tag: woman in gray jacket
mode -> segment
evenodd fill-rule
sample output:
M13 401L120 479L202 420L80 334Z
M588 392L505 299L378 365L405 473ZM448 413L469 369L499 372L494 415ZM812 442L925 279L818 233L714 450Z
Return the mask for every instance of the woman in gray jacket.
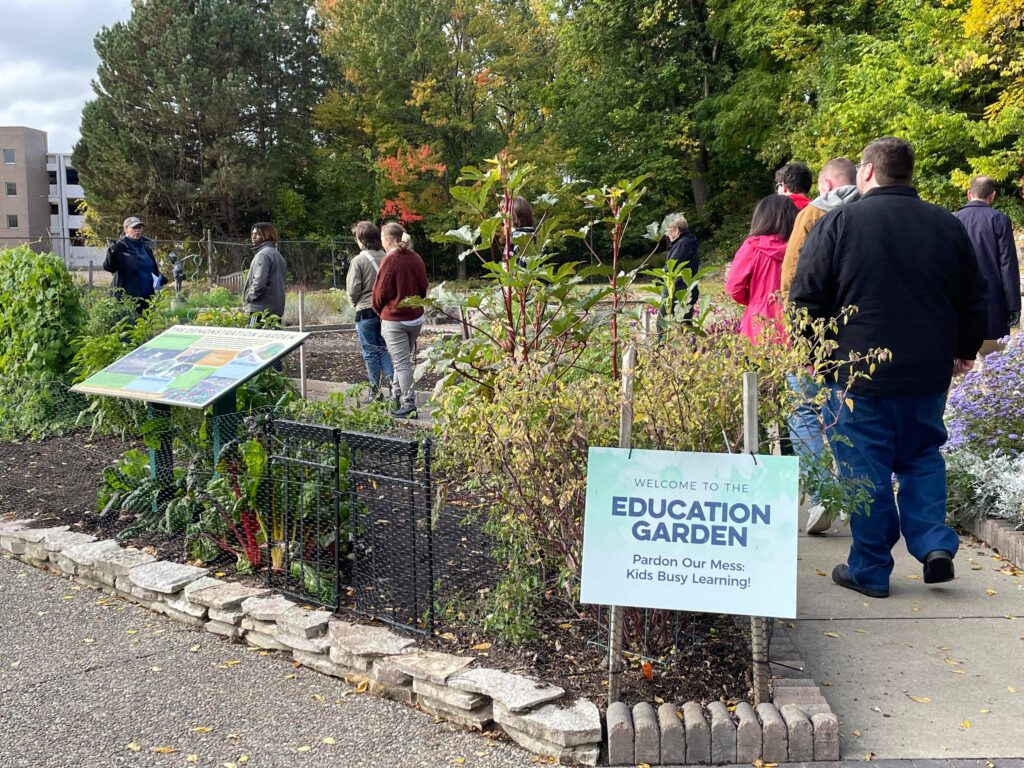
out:
M287 263L276 247L279 237L276 229L272 224L265 222L257 222L251 229L251 241L255 252L243 290L244 309L250 317L250 325L256 325L261 317L267 315L283 316L285 308L285 294Z
M382 260L386 254L382 246L380 229L370 221L360 221L351 229L360 252L350 264L346 280L346 288L354 309L357 333L370 383L369 400L381 400L381 375L389 384L394 376L393 365L381 332L381 320L371 306L373 288Z

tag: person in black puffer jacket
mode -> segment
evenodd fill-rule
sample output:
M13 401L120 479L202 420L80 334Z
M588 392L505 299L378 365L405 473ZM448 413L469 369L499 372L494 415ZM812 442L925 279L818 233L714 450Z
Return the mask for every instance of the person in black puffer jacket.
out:
M155 242L143 236L143 222L137 217L129 217L123 221L123 235L107 249L102 269L113 274L112 289L113 294L126 294L134 299L137 311L141 314L149 305L157 290L167 283L167 278L160 273L153 247Z

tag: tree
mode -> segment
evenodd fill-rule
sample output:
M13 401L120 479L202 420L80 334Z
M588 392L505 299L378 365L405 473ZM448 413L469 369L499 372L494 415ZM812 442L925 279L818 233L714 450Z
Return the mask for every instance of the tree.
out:
M205 228L233 236L242 235L254 219L270 216L278 200L278 186L302 169L311 151L311 112L322 88L318 19L298 0L135 0L129 20L101 30L94 43L101 62L93 86L96 98L84 107L80 138L73 157L95 215L104 231L117 232L119 220L129 213L140 215L157 234L172 236L194 234Z

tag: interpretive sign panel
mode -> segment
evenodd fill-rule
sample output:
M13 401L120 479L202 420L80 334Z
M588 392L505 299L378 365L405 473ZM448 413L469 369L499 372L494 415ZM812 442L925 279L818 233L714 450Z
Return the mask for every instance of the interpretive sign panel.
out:
M194 408L205 408L301 344L309 333L218 327L174 326L72 388L79 392L135 399L156 403Z
M715 454L591 447L589 451L583 551L581 600L588 603L761 616L795 617L799 487L798 458L740 454Z

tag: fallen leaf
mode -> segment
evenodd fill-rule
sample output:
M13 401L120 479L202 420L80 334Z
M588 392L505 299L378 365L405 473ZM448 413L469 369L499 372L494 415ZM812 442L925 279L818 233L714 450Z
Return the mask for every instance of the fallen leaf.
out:
M675 713L679 720L683 721L683 713L677 709Z
M364 693L368 690L369 686L369 682L366 680L364 680L359 682L355 689L356 693Z
M853 728L852 733L855 737L860 737L861 733L859 729L854 729Z
M861 629L855 629L855 633L862 634L867 634L868 632L867 630Z
M296 678L296 674L292 673L285 675L285 679L287 680Z
M189 648L189 652L190 652L194 653L199 651L200 649L200 645L196 644L198 645L194 645Z
M974 563L972 563L970 567L971 567L971 570L982 570L982 566L978 564Z
M450 632L446 632L439 635L440 638L446 640L453 642L457 640L456 636Z
M824 577L827 575L826 572L819 568L816 568L815 571L818 576Z
M203 734L212 732L215 729L211 727L196 727L192 728L192 732Z
M1010 686L1007 687L1008 692L1012 694L1017 692L1017 688Z
M296 751L302 753L308 752L311 751L312 747L308 745L305 745L298 747Z
M226 575L224 572L217 572L214 574L216 578L221 578Z
M952 669L954 670L949 670L951 673L961 675L965 674L966 673L962 670Z
M156 754L171 754L175 753L180 750L176 748L170 747L161 746L163 747L152 747L149 751Z
M137 752L141 750L141 748L136 742L131 742L126 745L127 749L134 752Z
M81 641L85 644L93 644L97 641L96 640L92 638L85 638Z
M225 661L221 663L220 667L229 667L237 665L243 663L238 659L231 659Z
M236 763L232 762L224 762L226 763L222 763L221 768L237 768L237 767Z
M20 667L21 663L20 659L19 661L14 661L10 663L10 667L15 669Z
M563 630L568 630L572 628L574 626L570 623L561 623L560 625L559 623L559 628Z
M492 644L488 642L484 642L471 646L471 650L478 651L483 651L487 650L492 647Z
M963 720L960 725L960 728L964 730L968 729L972 727L972 723L968 720Z
M996 595L997 591L993 589L989 588L985 589L985 594L990 597Z
M926 704L931 703L931 699L927 697L921 697L909 694L905 694L908 698L916 702Z
M950 646L945 645L936 646L938 650L947 651L951 650Z
M238 761L240 763L244 763L248 762L249 758L247 754L243 754L239 756Z
M981 709L980 712L982 714L987 714L991 713L992 710L990 709Z
M873 760L876 755L872 752L870 752L865 755L864 760L869 762Z
M322 739L322 743L326 745L334 745L336 744L336 740L331 737L325 737Z
M651 768L650 764L646 763L638 763L636 767L637 768Z
M921 578L921 576L917 574L909 574L905 576L907 577L905 578L910 579L916 580Z
M130 636L131 635L135 635L137 632L137 630L131 629L130 629L126 631L126 634Z
M946 657L945 656L944 661L944 662L949 665L956 665L960 663L952 658Z
M656 703L660 705L665 703L665 701L662 697L656 696L655 695L654 699Z
M198 754L189 754L185 756L186 762L193 763L198 762Z
M326 701L325 695L320 693L315 693L310 695L310 698L318 702L322 703Z
M155 667L151 667L151 671L157 673L162 672L162 668L158 666L153 666Z
M460 765L465 763L465 757L455 757L452 762L455 764Z
M653 666L648 662L644 662L641 668L643 677L647 680L653 680L654 676Z
M825 637L837 638L841 638L841 635L837 632L831 631L833 632L827 632L823 633Z

